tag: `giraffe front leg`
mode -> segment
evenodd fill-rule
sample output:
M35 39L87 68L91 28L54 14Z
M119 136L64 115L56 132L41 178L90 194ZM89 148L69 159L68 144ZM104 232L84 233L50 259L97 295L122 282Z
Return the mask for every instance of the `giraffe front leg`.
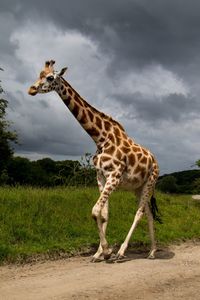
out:
M102 228L104 232L104 234L106 234L106 230L108 221L108 202L106 202L101 212L102 220L105 220L102 225ZM105 179L102 173L98 171L97 172L97 181L100 194L102 192L105 185ZM100 242L97 252L93 255L91 262L98 262L102 261L103 248L102 247Z
M106 230L108 222L108 201L107 201L102 209L101 213L102 221L103 221L102 224L102 229L104 233L104 235L106 234ZM100 242L97 252L93 255L92 260L92 262L98 262L102 261L103 257L103 249L101 243L102 242Z
M95 220L96 221L99 233L100 243L99 249L94 257L93 261L99 261L99 258L102 254L104 258L104 259L108 259L110 256L112 252L112 249L109 248L108 245L106 238L106 229L108 221L107 218L107 212L106 212L108 205L108 197L102 197L102 194L99 199L95 205L92 210L92 216Z
M100 241L100 246L97 252L98 252L97 257L100 253L104 255L104 259L108 259L111 255L113 250L109 248L108 245L106 238L106 229L108 221L107 216L108 218L108 212L106 208L103 207L108 206L108 200L109 196L114 189L116 188L119 183L120 180L115 177L113 178L112 174L111 174L107 177L105 185L101 194L97 202L93 208L92 211L92 216L95 220L96 221L99 233Z

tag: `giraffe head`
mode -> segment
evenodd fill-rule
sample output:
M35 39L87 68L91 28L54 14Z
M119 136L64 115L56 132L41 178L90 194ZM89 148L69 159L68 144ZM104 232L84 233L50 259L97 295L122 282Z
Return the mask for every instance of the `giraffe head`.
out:
M33 96L37 94L38 93L46 93L56 89L59 85L60 77L63 76L67 69L66 67L61 69L61 71L59 72L55 71L53 65L55 64L55 60L45 61L45 66L43 70L40 73L39 77L35 83L29 88L28 93Z

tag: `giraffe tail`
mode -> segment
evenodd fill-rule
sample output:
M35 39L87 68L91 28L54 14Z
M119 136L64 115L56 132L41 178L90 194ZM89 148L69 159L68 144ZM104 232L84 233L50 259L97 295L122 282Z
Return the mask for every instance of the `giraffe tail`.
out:
M150 200L150 207L154 220L160 223L161 224L163 223L161 218L159 212L157 205L156 199L153 195Z

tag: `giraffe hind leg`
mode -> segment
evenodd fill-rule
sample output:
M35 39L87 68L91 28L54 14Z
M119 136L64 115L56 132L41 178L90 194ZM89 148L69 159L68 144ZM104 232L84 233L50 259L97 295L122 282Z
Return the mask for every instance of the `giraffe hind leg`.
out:
M156 246L154 230L154 224L153 215L151 210L149 206L149 203L146 203L145 210L147 217L148 221L149 233L151 241L151 248L149 254L147 258L152 259L154 259L155 258Z
M149 202L154 191L155 182L151 176L149 178L141 190L139 197L140 198L139 207L135 215L134 220L131 227L125 240L121 246L117 254L117 259L123 258L129 242L132 235L137 225L143 216L145 211L147 213L148 218L150 235L152 243L152 251L149 253L153 256L155 252L155 246L153 224L153 219L152 214L149 208Z
M130 229L127 236L126 237L118 252L116 256L116 259L120 259L124 257L124 254L128 246L129 241L137 225L141 219L144 213L145 208L144 204L140 204L138 209L135 215L134 220Z

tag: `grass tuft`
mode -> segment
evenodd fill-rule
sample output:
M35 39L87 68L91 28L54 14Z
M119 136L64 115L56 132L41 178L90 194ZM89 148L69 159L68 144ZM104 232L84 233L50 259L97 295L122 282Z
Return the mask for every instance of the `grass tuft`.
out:
M19 260L24 260L34 255L53 255L57 253L70 255L98 244L99 240L96 225L91 217L91 210L97 199L99 194L96 188L64 188L42 189L27 187L18 187L14 188L2 187L0 189L0 263L5 261L12 262ZM156 237L160 245L166 245L175 241L186 240L200 237L200 203L192 200L190 196L172 196L160 193L157 193L157 201L159 209L162 215L163 224L156 223ZM122 243L132 223L137 207L134 195L130 192L118 191L112 194L110 198L110 217L107 234L108 242L113 245ZM139 243L145 245L149 245L149 239L146 218L143 218L130 242Z

